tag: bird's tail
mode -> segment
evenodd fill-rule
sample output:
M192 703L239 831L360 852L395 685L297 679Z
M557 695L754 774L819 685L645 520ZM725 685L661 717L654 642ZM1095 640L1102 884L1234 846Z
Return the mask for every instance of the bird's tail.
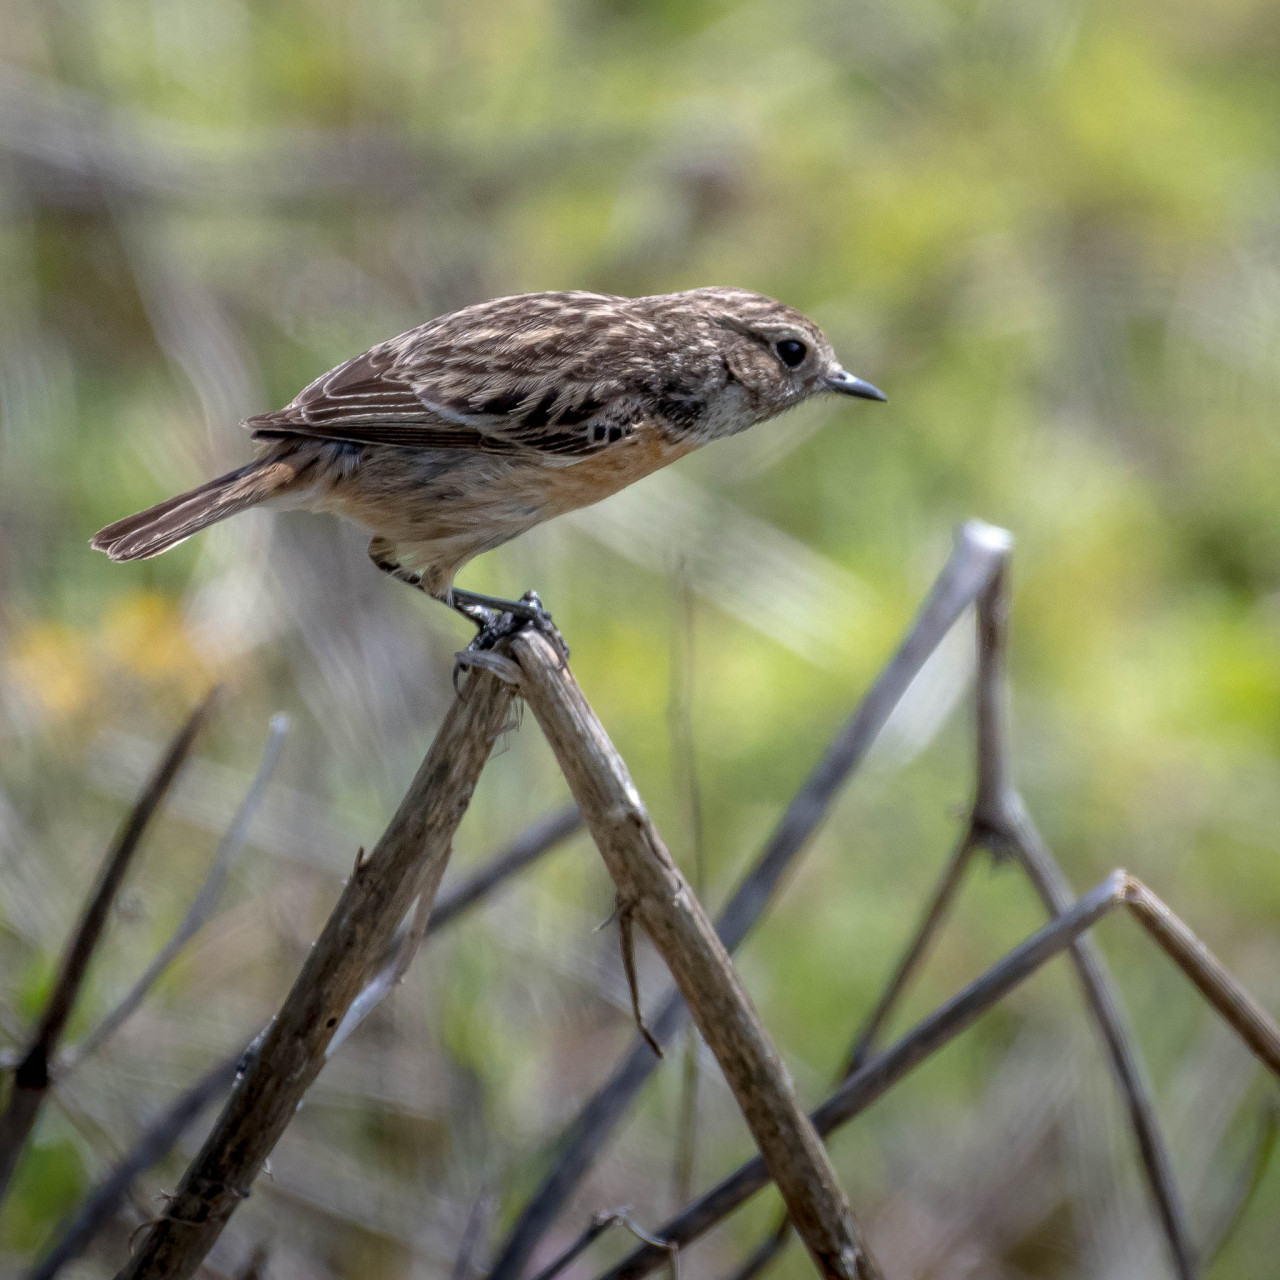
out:
M265 457L187 492L105 527L92 538L91 546L106 553L114 561L145 559L158 555L212 524L284 492L297 477L297 468L284 461Z

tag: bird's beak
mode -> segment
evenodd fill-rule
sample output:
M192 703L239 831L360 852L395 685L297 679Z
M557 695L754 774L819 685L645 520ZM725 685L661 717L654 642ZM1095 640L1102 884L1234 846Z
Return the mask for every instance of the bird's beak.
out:
M846 395L883 402L887 402L887 396L875 386L841 368L837 369L822 379L825 386L830 391Z

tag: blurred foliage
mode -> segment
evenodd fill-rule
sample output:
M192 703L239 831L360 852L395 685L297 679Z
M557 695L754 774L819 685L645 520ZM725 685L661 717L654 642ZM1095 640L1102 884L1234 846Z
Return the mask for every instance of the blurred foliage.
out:
M1274 1010L1280 1003L1280 512L1276 482L1280 437L1280 25L1264 0L903 0L482 0L348 5L329 0L0 0L0 852L0 1025L15 1046L115 823L160 741L212 678L234 693L187 786L153 836L85 998L99 1016L146 962L188 903L278 706L295 714L274 823L260 825L221 911L146 1008L49 1110L0 1225L0 1249L28 1258L144 1118L278 1004L357 844L373 840L443 713L459 624L367 567L359 535L308 515L246 516L155 562L115 567L86 547L95 528L249 456L236 424L375 340L476 298L551 287L645 294L716 282L757 288L812 312L851 367L888 390L888 407L819 403L680 464L680 490L654 476L633 502L540 530L468 569L464 584L514 593L536 583L574 646L575 667L677 853L690 850L688 778L674 778L665 712L681 575L697 592L692 703L712 900L718 902L901 632L963 517L977 514L1016 534L1014 641L1017 777L1080 889L1121 862L1153 884ZM498 1230L543 1166L541 1150L630 1037L612 936L590 932L611 906L601 870L581 840L432 947L401 991L337 1059L227 1240L229 1260L275 1229L279 1275L443 1275L478 1194L499 1193ZM894 1276L962 1274L921 1245L973 1187L1020 1184L1001 1124L1014 1112L1059 1125L1032 1165L1059 1170L1056 1207L1012 1224L969 1214L983 1275L1165 1275L1126 1137L1070 982L1055 970L967 1035L835 1143L842 1170ZM849 792L741 963L809 1099L816 1099L887 972L946 849L970 783L963 692L971 658L956 643ZM1201 1235L1229 1188L1264 1086L1180 981L1124 924L1102 933L1133 1010ZM650 1224L666 1211L679 1072L666 1071L578 1199L564 1239L596 1209L627 1202ZM1012 875L978 875L908 1012L922 1012L1036 924L1036 905ZM470 860L548 809L564 790L528 721L486 775L459 845ZM1280 1174L1273 1169L1213 1276L1272 1276ZM714 1178L747 1144L712 1071L704 1083L698 1177ZM764 1201L689 1258L697 1274L719 1274L770 1218ZM769 559L706 562L708 545L751 528L776 540ZM674 540L645 509L665 494L699 518ZM1020 1063L1039 1053L1069 1071L1070 1106ZM125 1247L127 1222L86 1274L109 1274ZM138 1196L139 1215L182 1165L176 1158ZM771 597L788 602L778 625L751 625Z

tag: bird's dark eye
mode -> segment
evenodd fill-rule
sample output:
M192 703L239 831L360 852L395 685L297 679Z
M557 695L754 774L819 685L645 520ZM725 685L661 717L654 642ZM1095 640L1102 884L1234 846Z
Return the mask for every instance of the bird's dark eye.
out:
M779 341L776 345L776 350L779 357L788 368L796 368L803 362L807 354L808 349L805 343L796 339L788 338Z

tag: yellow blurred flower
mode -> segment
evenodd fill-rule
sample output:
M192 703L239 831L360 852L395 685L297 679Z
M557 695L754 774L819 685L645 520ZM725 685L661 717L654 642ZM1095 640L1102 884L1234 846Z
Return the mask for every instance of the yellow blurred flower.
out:
M42 620L21 621L15 628L10 648L0 671L13 699L41 721L65 721L90 712L101 693L120 685L153 688L176 685L186 697L201 693L208 684L209 671L193 644L177 604L160 594L138 591L111 604L95 626L82 627Z
M121 597L107 608L100 625L102 655L147 683L176 681L184 684L196 677L194 683L202 687L205 673L202 662L193 646L182 615L172 600L158 593L140 592Z
M59 719L69 717L81 711L92 697L95 684L93 667L85 633L74 628L48 622L34 622L18 628L5 664L5 681L17 699L45 717Z

